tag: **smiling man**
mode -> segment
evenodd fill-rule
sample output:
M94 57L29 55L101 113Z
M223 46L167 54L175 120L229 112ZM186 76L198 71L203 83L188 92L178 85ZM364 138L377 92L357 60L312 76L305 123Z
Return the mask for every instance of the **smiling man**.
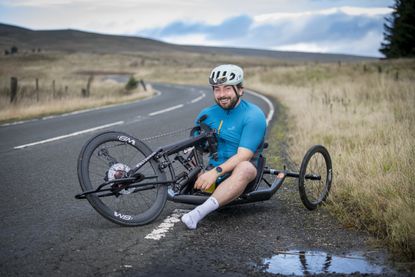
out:
M244 74L242 68L235 65L228 64L218 66L212 70L209 80L213 90L213 94L216 104L203 110L197 117L207 116L203 123L216 130L218 141L218 156L216 160L211 157L209 169L199 176L195 183L194 188L204 191L211 190L213 185L218 185L211 196L202 204L182 217L182 222L190 229L196 229L198 222L211 212L235 199L242 194L248 184L255 179L257 172L257 160L262 149L262 145L266 131L266 122L265 115L259 107L241 98L244 94L243 85Z

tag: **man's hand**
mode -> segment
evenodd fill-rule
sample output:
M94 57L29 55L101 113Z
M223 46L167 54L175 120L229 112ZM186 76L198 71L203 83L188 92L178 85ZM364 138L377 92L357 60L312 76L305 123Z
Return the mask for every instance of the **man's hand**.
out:
M215 169L213 169L206 172L199 176L195 183L194 187L195 189L206 190L208 189L215 183L218 176L218 174Z

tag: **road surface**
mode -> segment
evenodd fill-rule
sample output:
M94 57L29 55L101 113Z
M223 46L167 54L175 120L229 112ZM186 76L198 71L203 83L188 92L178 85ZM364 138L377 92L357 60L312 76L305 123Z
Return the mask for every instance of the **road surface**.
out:
M272 266L265 260L271 258L279 251L320 249L336 255L355 250L367 253L366 236L343 228L323 210L308 212L303 208L296 191L295 184L289 184L270 201L222 209L208 216L195 231L189 231L177 220L184 210L189 210L192 206L168 202L160 217L146 226L133 228L121 227L106 220L97 213L86 200L75 200L74 195L80 192L76 170L77 157L82 146L92 135L104 130L116 130L125 132L139 138L148 138L159 134L190 127L199 110L213 103L210 87L153 84L160 94L151 98L133 103L91 110L0 126L0 208L1 220L0 243L0 276L196 276L236 276L273 274L266 270ZM247 93L246 98L256 103L268 114L271 109L264 99ZM149 142L152 148L175 141L181 135L164 137ZM163 222L169 224L162 236L155 236ZM372 259L383 259L383 252L371 252Z

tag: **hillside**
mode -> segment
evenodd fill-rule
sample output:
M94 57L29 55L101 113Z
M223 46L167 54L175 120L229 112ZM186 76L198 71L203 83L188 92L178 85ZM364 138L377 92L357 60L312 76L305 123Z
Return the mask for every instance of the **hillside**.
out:
M20 51L31 51L34 49L40 49L43 51L86 52L102 53L131 52L143 51L148 52L167 52L172 51L202 53L214 53L219 54L266 57L286 61L321 61L325 62L338 61L368 60L375 58L348 55L295 52L275 51L252 49L243 48L192 46L177 45L140 37L111 35L93 33L69 29L67 30L33 30L0 23L0 49L4 54L4 50L9 49L13 46L17 46Z

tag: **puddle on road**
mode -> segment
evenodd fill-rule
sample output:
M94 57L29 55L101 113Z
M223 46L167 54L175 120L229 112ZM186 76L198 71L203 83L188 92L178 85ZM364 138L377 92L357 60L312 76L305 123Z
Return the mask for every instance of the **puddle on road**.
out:
M265 272L274 274L293 275L301 276L313 274L332 273L349 274L359 272L362 274L379 274L385 272L386 268L369 262L365 257L356 253L353 253L342 256L338 256L319 251L298 251L294 250L292 251L281 252L268 259L264 259L261 266Z

